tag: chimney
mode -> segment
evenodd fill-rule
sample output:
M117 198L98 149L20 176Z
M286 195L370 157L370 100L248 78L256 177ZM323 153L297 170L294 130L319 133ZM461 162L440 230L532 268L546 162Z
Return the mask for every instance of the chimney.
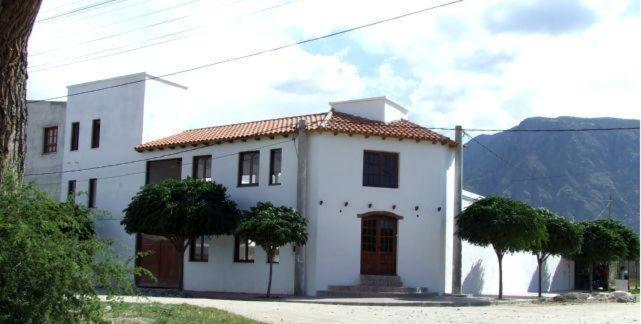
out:
M368 119L387 123L402 119L407 119L408 110L395 102L383 96L383 97L368 98L335 102L330 102L330 106L334 111L348 114Z

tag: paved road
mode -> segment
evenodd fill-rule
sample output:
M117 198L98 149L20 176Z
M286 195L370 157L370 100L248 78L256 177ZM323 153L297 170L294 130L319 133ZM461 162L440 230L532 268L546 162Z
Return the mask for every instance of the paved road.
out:
M458 307L366 306L325 305L288 302L247 301L210 299L158 297L149 297L144 299L127 297L125 301L154 302L177 304L183 303L200 306L218 308L268 323L432 323L491 323L512 324L573 323L611 323L615 324L640 323L640 303L623 304L615 303L598 303L565 305L553 304L549 305L527 304L469 307Z

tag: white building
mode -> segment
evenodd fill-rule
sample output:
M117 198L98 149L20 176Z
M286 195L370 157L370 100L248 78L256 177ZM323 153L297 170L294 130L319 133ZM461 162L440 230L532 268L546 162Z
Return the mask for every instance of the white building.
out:
M331 108L320 113L190 130L157 139L180 128L173 115L159 113L169 108L179 112L187 91L186 87L142 73L70 86L68 99L58 150L63 152L59 183L60 199L67 199L69 192L87 192L75 201L109 212L96 225L101 236L113 238L122 243L124 257L133 257L136 250L153 250L157 252L139 262L159 277L158 283L141 278L136 281L141 286L177 287L178 266L184 267L184 288L189 291L258 293L266 290L268 265L264 251L243 239L230 236L199 238L186 253L184 265L177 264L175 254L167 242L157 237L126 234L120 224L123 210L141 186L168 178L204 177L224 185L242 210L262 200L299 209L309 221L309 240L299 261L304 271L296 273L295 251L291 246L281 247L275 267L272 292L292 295L296 281L301 283L306 295L354 291L348 287L365 283L419 287L414 292L450 293L454 205L454 142L448 138L407 121L408 110L383 97L330 103ZM494 293L497 286L494 276L496 259L489 249L463 245L463 290L474 293ZM536 267L535 257L523 255L504 259L506 270L513 263L523 273L512 278L506 273L506 294L522 294L536 289L531 283ZM550 266L555 273L567 266L557 259L551 259ZM569 288L553 282L551 290ZM300 120L306 121L304 131L299 128ZM476 198L470 192L467 201Z

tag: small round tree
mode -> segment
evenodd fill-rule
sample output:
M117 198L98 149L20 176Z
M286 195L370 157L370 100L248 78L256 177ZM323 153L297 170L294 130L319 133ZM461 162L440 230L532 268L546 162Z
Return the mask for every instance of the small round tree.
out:
M182 180L171 179L155 184L151 184L144 187L137 193L124 211L125 215L121 222L127 233L138 233L162 236L168 239L177 251L179 265L179 286L182 290L183 280L183 266L184 252L190 240L203 235L220 235L233 234L240 219L240 212L237 208L235 202L230 199L224 186L212 182L189 178Z
M538 267L538 297L542 297L542 265L550 255L560 255L566 257L574 255L580 250L582 238L580 228L572 222L555 214L545 208L540 208L535 211L541 217L544 222L548 236L547 239L543 240L539 244L532 247L532 253L536 256Z
M253 241L265 250L269 264L269 274L267 292L268 299L271 293L271 288L274 258L278 248L287 244L291 244L304 245L307 240L306 219L292 208L284 206L277 207L268 202L260 202L255 206L250 208L245 214L245 218L239 225L237 229L237 234L244 236Z
M625 259L628 253L625 241L622 238L618 229L618 224L612 220L596 220L592 221L586 221L580 223L583 239L581 249L579 254L575 256L575 259L581 259L585 260L588 266L589 280L589 291L593 292L593 268L596 263L603 263Z
M521 202L507 198L493 196L478 200L464 210L456 219L458 230L457 235L472 244L483 246L492 245L498 259L499 267L499 289L498 298L502 299L503 295L502 272L502 260L505 253L530 250L532 246L538 246L547 236L544 223L540 216L529 206Z

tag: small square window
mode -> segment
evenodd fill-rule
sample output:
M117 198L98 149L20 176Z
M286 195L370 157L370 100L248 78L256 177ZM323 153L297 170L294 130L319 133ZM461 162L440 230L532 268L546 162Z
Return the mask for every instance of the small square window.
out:
M255 251L256 243L246 238L237 235L235 237L234 262L254 262Z
M208 262L209 248L210 244L209 237L204 235L190 241L190 261L195 262Z

